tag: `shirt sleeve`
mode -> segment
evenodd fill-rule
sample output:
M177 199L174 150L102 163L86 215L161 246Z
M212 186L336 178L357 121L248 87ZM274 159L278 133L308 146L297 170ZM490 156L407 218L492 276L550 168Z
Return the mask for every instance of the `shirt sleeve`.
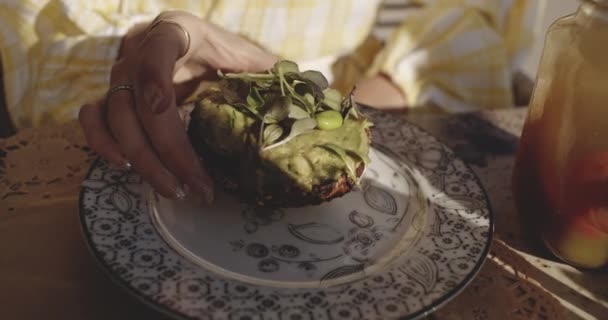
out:
M416 107L432 105L449 112L461 112L487 108L504 108L513 106L511 78L516 61L522 61L522 51L530 46L532 37L525 34L523 27L524 15L530 15L528 2L515 0L506 5L500 1L487 1L485 6L467 5L468 1L455 5L456 1L422 1L428 3L419 7L393 31L382 50L377 53L366 73L367 77L382 74L389 77L404 93L409 107Z
M1 18L0 49L4 71L7 108L13 122L17 128L36 126L52 123L63 122L76 118L81 104L100 97L107 87L109 71L116 56L124 30L108 21L92 20L88 28L83 28L73 16L76 12L56 1L43 2L39 1L26 2L16 1L8 1L2 4L5 10L0 9L6 17ZM91 8L80 13L84 20L87 12L94 12Z
M130 1L40 0L23 1L17 0L0 0L0 51L2 58L7 108L15 128L34 127L52 123L63 123L77 118L80 107L83 103L102 97L107 90L111 68L117 56L122 37L134 25L151 21L160 11L173 8L187 9L194 12L203 12L208 9L210 1L192 2L185 6L179 1L146 1L134 0Z

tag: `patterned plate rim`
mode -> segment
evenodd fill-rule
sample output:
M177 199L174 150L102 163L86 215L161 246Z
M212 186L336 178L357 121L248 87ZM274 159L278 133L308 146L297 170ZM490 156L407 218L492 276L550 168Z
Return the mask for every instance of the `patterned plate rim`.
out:
M495 230L495 223L493 209L490 199L486 190L479 177L469 164L455 155L455 158L462 163L471 174L472 178L479 187L487 205L488 215L488 234L482 251L480 257L471 270L455 287L436 299L431 303L412 313L404 317L400 317L401 320L417 320L429 315L453 299L467 287L477 275L483 266L491 249ZM154 300L142 293L130 284L127 280L113 272L111 266L104 260L101 252L93 245L91 233L86 224L84 213L83 199L85 194L85 188L81 188L79 195L79 213L80 227L84 240L86 246L100 267L113 283L122 288L141 303L173 319L194 319ZM403 122L416 128L428 136L434 139L439 144L453 153L454 151L450 148L438 138L427 130L403 118ZM101 158L96 158L87 171L85 178L90 176L102 160ZM175 254L187 260L188 259L169 246L170 250L174 251Z

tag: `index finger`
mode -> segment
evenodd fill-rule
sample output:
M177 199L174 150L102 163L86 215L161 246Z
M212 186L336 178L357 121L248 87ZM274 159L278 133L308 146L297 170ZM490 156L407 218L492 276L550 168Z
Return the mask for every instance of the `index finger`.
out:
M143 53L134 69L133 79L136 92L136 109L143 128L146 132L151 143L164 165L182 182L188 185L191 189L204 196L207 201L211 202L213 198L213 186L212 181L203 167L188 138L186 131L175 104L175 94L173 86L173 79L175 64L181 53L180 49L173 46L166 41L172 36L179 36L180 29L164 24L155 28L152 35L147 37L142 44L141 49Z

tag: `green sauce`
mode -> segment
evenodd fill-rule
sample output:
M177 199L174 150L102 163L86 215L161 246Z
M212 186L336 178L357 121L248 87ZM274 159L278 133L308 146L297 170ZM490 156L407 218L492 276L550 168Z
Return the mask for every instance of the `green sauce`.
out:
M279 146L267 150L259 151L259 158L264 162L270 163L284 173L301 188L306 191L311 191L313 187L329 180L338 180L347 167L346 161L351 161L350 165L355 168L362 161L356 157L350 157L346 160L322 146L328 144L332 144L357 154L367 156L369 149L369 140L367 130L371 124L363 117L356 119L348 117L341 127L331 130L322 130L316 129L296 137ZM221 102L221 94L211 94L199 102L193 113L193 118L202 122L194 134L196 139L201 139L215 152L228 158L243 157L245 148L250 148L258 135L254 129L255 119L251 116L241 112L232 106ZM271 175L257 173L256 179L272 179Z

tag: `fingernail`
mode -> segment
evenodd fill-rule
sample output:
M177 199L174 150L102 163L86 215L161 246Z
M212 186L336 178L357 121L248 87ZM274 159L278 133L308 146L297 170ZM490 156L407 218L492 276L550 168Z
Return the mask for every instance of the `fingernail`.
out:
M175 198L178 200L182 200L186 199L187 195L187 191L183 188L185 187L177 186L175 190Z
M127 170L131 170L132 168L132 166L130 162L126 160L125 160L122 165L123 168Z
M144 87L143 97L144 95L144 101L152 113L158 114L164 112L163 101L163 96L162 92L158 86L151 84L149 84Z
M203 179L199 178L195 178L191 183L191 187L201 194L207 204L211 204L212 203L214 199L214 195L213 188L206 183L205 183Z

